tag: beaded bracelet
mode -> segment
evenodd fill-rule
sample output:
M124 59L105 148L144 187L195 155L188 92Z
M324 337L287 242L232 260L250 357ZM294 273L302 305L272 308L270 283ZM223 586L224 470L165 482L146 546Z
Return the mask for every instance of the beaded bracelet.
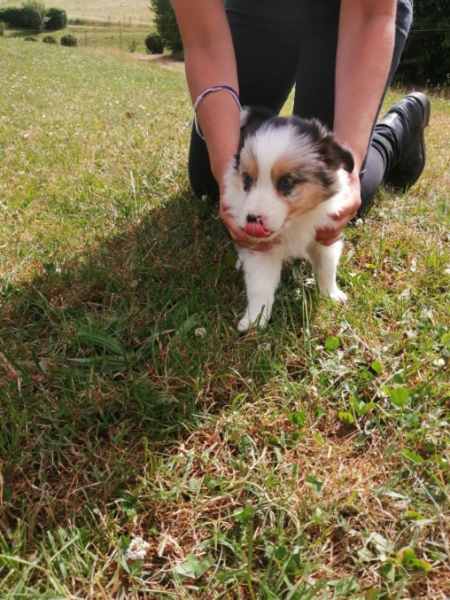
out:
M238 94L234 88L225 84L221 84L208 87L200 93L195 101L193 108L194 110L194 123L195 129L197 133L202 140L205 140L199 126L197 112L198 107L205 97L212 93L224 91L230 94L234 100L240 110L241 110L241 106Z

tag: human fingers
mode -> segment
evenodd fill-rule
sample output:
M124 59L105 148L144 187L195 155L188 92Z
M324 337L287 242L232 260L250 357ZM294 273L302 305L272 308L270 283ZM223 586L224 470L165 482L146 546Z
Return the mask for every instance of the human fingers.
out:
M344 227L341 227L337 229L335 228L324 227L317 230L316 233L316 241L326 246L330 246L340 239L341 239L342 235L342 231Z
M346 223L354 217L357 213L361 203L355 200L353 203L341 209L335 213L331 214L330 216L334 221L338 222L342 222Z
M327 246L331 245L340 239L343 230L348 223L357 213L361 204L359 180L356 180L351 182L350 192L348 196L347 201L338 211L329 215L334 222L332 226L331 225L318 229L316 233L316 240L321 243Z

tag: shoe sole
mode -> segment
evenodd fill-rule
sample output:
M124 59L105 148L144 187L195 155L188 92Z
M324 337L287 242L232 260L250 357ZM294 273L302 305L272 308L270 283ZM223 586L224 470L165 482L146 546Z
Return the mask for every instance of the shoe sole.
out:
M413 92L409 94L408 93L408 97L412 97L416 99L422 107L424 114L423 124L423 128L425 128L429 125L431 112L431 104L427 96L420 92Z
M408 93L407 97L413 97L420 105L424 114L422 123L423 125L421 133L420 140L421 148L424 160L424 167L426 164L426 148L425 143L424 132L425 128L429 125L431 114L431 104L427 96L420 92L413 92L409 94ZM401 186L399 188L403 193L409 190L418 180L422 174L423 170L419 174L414 181L408 183L407 185Z
M427 156L424 134L425 128L429 125L431 113L431 105L430 101L426 95L420 92L412 92L409 96L414 98L418 101L422 108L424 114L423 123L423 127L421 133L421 147L423 155L424 161L424 166L425 168ZM422 174L423 170L418 177L411 183L405 187L405 191L412 187L418 180Z

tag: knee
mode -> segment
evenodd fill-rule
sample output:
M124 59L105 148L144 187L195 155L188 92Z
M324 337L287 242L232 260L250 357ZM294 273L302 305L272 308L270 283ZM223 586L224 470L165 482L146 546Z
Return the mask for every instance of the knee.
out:
M211 171L208 153L206 145L193 130L192 132L189 153L188 171L189 179L192 191L197 197L201 197L205 195L212 198L219 198L219 189L216 181Z
M189 162L188 172L191 189L194 195L199 198L203 197L205 195L212 199L219 199L219 188L217 183L209 169L206 169L194 163Z

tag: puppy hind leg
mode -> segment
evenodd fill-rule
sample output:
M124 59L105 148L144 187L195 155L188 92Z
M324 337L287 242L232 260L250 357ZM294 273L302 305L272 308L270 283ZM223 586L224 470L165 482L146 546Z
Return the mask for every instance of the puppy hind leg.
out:
M340 240L329 246L325 246L316 242L312 242L308 248L308 256L313 268L317 283L321 294L328 296L335 301L345 303L347 299L347 295L338 288L336 280L337 269L342 251L344 243Z
M269 252L250 252L245 255L241 255L243 264L248 305L244 314L238 325L238 330L242 332L247 330L253 325L257 325L262 328L266 326L270 318L276 290L279 284L282 265L282 258L275 253Z

